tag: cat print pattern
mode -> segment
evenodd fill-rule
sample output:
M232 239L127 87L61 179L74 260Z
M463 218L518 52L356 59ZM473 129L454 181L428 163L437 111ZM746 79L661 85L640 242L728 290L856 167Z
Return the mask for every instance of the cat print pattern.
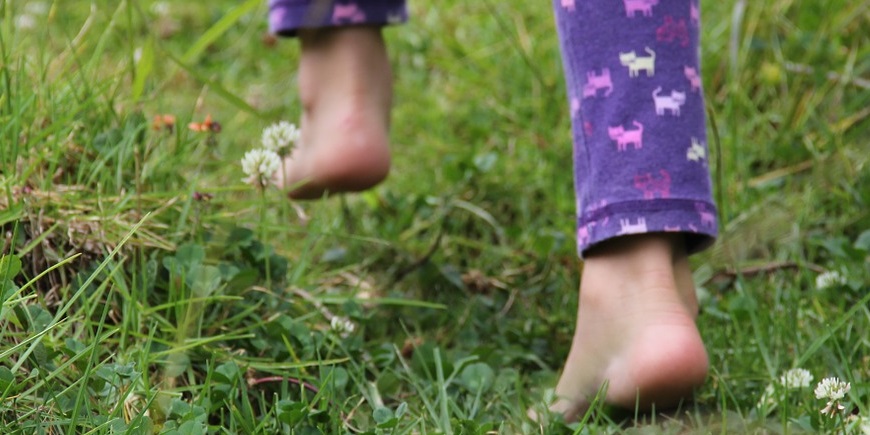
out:
M651 17L653 14L653 6L657 5L659 1L657 0L623 0L626 11L626 15L629 17L634 17L639 12L645 17Z
M696 92L700 91L701 87L701 79L698 73L696 68L688 66L684 66L684 74L689 83L691 87L691 92Z
M675 41L680 43L683 47L688 46L689 42L688 29L684 18L677 21L670 16L664 16L664 23L656 30L656 37L658 41L671 42Z
M669 95L661 95L662 87L657 87L652 94L654 101L656 115L662 116L669 113L675 116L680 116L680 107L686 103L686 96L685 92L675 91L677 90L671 91Z
M616 234L619 235L638 234L645 233L649 232L645 217L641 217L637 219L636 223L633 223L631 219L620 219L620 227L619 232Z
M570 113L577 212L577 245L580 255L596 244L620 235L665 231L678 231L685 235L688 251L694 252L710 245L717 233L716 206L712 199L705 122L704 101L698 42L701 26L699 0L552 0L558 31L567 91L566 112ZM303 28L367 25L383 26L408 20L405 0L268 0L271 31L290 37Z
M408 16L405 0L268 0L269 10L269 23L270 31L281 36L296 36L301 28L320 28L363 25L376 26L382 26L406 22Z
M643 148L643 133L644 129L642 124L638 121L634 121L633 124L636 128L632 130L625 130L622 126L608 127L608 134L611 140L616 141L618 151L626 151L628 146L629 145L633 145L634 149L637 150Z
M587 82L583 89L583 98L591 98L597 96L600 90L604 90L603 94L605 97L610 95L613 90L613 83L611 77L609 68L603 68L600 74L596 74L595 70L587 72Z
M660 172L660 178L656 178L650 173L634 176L634 187L643 192L643 198L651 200L657 197L662 198L667 198L670 196L671 182L670 174L666 170L662 169Z
M653 76L655 73L655 52L647 46L645 50L648 56L638 56L636 52L634 51L623 53L619 53L619 61L623 66L628 67L629 75L631 77L638 77L641 71L645 72L647 77Z
M689 250L693 252L708 246L716 235L716 208L712 199L705 125L703 90L698 46L700 11L696 0L626 0L612 1L572 0L554 0L568 91L574 150L574 174L578 208L577 239L579 253L600 242L620 235L659 231L685 232Z
M706 158L706 147L699 142L697 138L693 137L691 139L691 145L688 149L686 155L687 160L695 162L704 162Z
M357 4L353 3L347 4L337 4L334 6L332 22L336 24L357 24L365 22L365 13L361 10Z

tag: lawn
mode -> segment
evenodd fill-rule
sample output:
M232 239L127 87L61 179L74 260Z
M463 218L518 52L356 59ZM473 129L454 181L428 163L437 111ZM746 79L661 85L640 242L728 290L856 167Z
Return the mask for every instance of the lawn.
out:
M870 433L870 99L870 0L703 1L703 66L713 175L723 234L715 247L692 258L701 306L699 325L710 354L712 373L693 401L663 414L634 415L596 407L580 422L529 421L526 409L545 409L572 338L578 282L569 118L552 12L547 2L412 0L410 24L386 30L397 82L392 135L395 167L386 183L367 193L305 203L288 201L277 189L256 190L242 181L241 157L259 144L263 129L278 121L298 119L300 108L295 84L299 45L267 35L265 0L195 2L136 0L113 2L2 0L0 12L0 434L187 434L790 433ZM852 387L830 417L812 390L826 377L837 377Z

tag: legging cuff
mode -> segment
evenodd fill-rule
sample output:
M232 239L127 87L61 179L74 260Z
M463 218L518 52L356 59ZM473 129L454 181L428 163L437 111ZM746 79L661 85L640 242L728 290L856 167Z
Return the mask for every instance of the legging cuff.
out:
M269 0L269 16L270 30L276 34L290 37L295 36L300 29L309 28L317 28L340 27L360 25L373 26L385 26L391 24L403 23L407 21L407 8L404 0L373 0L356 2L336 0Z
M577 241L580 257L593 246L609 239L628 235L667 232L683 233L686 237L687 249L689 255L711 247L717 235L717 212L714 204L709 202L689 199L664 198L662 199L629 201L610 204L603 204L597 208L591 208L578 219Z

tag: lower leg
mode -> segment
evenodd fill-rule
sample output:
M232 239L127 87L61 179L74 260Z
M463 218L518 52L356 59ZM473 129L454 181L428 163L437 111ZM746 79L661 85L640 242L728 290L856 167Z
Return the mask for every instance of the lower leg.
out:
M692 394L693 390L704 382L708 368L707 354L694 321L698 307L682 236L658 233L617 238L606 242L587 253L581 283L577 325L571 349L562 375L556 388L557 400L550 409L572 420L585 411L601 387L607 382L605 402L622 408L647 410L654 406L659 409L673 406Z
M578 249L585 254L576 329L569 355L556 389L558 401L550 408L570 420L586 410L600 389L606 385L605 403L624 408L645 410L676 405L706 380L708 357L695 322L698 306L686 252L687 243L695 252L710 243L715 235L715 215L705 151L704 101L697 75L699 70L697 0L678 0L631 6L627 3L554 1L571 108L578 211ZM685 24L684 39L678 43L659 38L662 16ZM668 89L666 99L660 98L663 89Z
M368 189L381 181L388 175L390 163L388 133L392 91L392 76L380 27L357 26L300 31L302 51L299 74L300 97L303 107L301 123L301 138L297 147L285 161L276 184L287 190L290 197L300 199L315 199L327 194Z

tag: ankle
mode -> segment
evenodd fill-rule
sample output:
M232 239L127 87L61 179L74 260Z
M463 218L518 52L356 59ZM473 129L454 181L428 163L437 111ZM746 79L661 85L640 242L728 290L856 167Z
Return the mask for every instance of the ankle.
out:
M617 311L638 307L649 309L656 307L665 312L677 307L694 318L697 312L697 300L682 236L672 234L654 233L644 235L621 237L606 242L587 253L583 266L580 296L581 303L588 307L610 308Z
M587 252L583 267L584 276L589 275L605 277L613 284L604 287L611 287L618 282L631 282L649 287L674 287L675 258L678 254L678 247L682 239L669 234L662 233L620 237L609 240Z
M677 233L648 233L616 237L601 243L589 249L586 254L586 258L598 258L619 257L619 262L632 261L641 261L648 260L651 254L656 259L666 259L673 260L675 256L685 255L685 244L684 237Z
M301 34L302 46L298 83L303 114L303 141L316 147L326 138L360 138L362 142L375 142L379 145L385 143L390 121L390 111L392 103L392 73L383 38L379 27L348 27L307 31ZM355 148L371 148L363 146Z
M302 45L304 51L320 49L339 50L347 48L348 44L373 43L379 45L383 45L383 38L380 26L350 26L348 27L332 27L305 29L300 30L299 35L299 39Z
M302 52L299 71L299 85L301 102L306 110L314 103L326 99L335 98L343 102L358 99L368 103L371 97L383 98L382 91L392 89L392 74L385 42L379 27L355 26L312 30L300 33ZM381 103L390 106L391 92L386 92L387 101Z

